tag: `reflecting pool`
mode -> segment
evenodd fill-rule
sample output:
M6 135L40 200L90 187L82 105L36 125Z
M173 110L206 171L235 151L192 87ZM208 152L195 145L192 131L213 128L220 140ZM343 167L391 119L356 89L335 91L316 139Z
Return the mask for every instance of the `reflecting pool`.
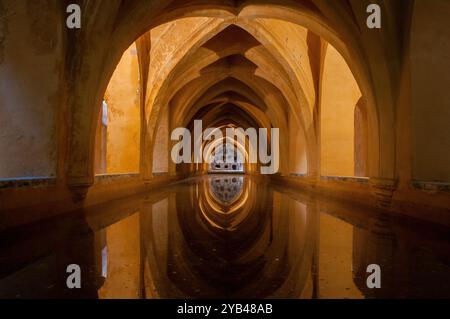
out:
M119 200L39 223L0 233L0 298L289 298L383 298L450 297L450 233L448 229L345 202L330 199L269 183L265 179L252 178L241 175L211 175L207 177L196 178L150 193ZM81 270L81 289L71 289L67 287L69 265L78 265ZM367 286L368 265L380 265L380 289L372 289Z

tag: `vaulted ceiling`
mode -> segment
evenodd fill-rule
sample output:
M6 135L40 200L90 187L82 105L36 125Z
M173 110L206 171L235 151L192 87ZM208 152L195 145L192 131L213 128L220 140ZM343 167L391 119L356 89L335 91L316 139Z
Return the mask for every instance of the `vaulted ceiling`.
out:
M145 110L150 132L154 132L158 124L158 115L162 108L169 107L172 127L192 127L194 120L202 119L204 128L227 125L243 127L268 128L280 128L280 134L286 138L290 118L297 122L300 134L305 134L305 128L312 125L312 112L315 106L316 91L318 78L314 72L319 66L322 47L320 37L299 25L275 19L237 19L232 21L216 18L195 17L179 19L156 27L143 36L139 41L147 41L146 46L141 43L138 47L151 47L149 51L139 54L149 54L147 91Z
M231 1L224 0L124 1L80 1L85 16L81 32L68 34L68 39L75 44L68 52L66 61L72 93L66 102L72 109L68 173L69 184L80 185L93 183L91 169L94 130L97 113L93 105L99 105L115 67L125 49L138 39L138 50L142 61L141 78L146 84L144 89L146 128L148 134L155 134L161 109L168 106L174 111L171 124L185 126L203 109L208 112L227 112L230 106L236 107L253 119L259 118L265 126L286 127L288 118L295 121L309 146L317 144L317 104L320 81L321 60L325 42L333 45L348 62L366 100L371 131L372 158L371 171L378 175L393 178L395 146L391 128L394 117L399 69L406 40L402 35L412 7L411 1L394 1L380 0L376 2L389 14L383 17L383 33L366 28L367 2L358 0L332 1L325 0ZM154 137L149 135L147 145L151 145Z

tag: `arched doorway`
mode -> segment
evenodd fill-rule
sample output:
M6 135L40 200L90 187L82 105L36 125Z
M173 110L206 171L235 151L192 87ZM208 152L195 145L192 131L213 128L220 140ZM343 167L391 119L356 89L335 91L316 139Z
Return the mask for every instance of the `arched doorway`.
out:
M208 171L210 173L244 173L244 164L245 158L239 149L240 148L235 148L233 144L227 143L221 146L223 147L216 148L214 153L213 158Z
M223 5L204 8L201 4L194 1L191 6L177 7L178 3L174 3L169 13L165 12L156 19L149 19L150 13L142 12L135 24L141 26L132 30L126 30L125 26L117 29L118 44L116 48L119 48L146 30L181 17L215 18L220 16L224 22L229 24L238 23L240 19L245 20L271 19L289 22L294 25L302 25L335 46L349 64L349 66L362 90L367 101L368 119L370 123L369 138L371 146L369 150L370 156L370 176L376 176L380 174L391 176L393 165L391 158L393 154L390 150L383 152L386 158L380 158L379 154L381 145L391 148L393 143L380 144L379 129L384 125L379 125L372 80L368 71L369 66L362 60L361 46L357 46L358 38L352 38L352 32L345 32L343 28L334 28L325 19L319 18L301 6L289 5L282 1L275 6L255 3L239 6L239 15L235 14L236 8L232 6L226 9ZM317 132L314 121L315 105L311 103L304 108L310 107L309 111L304 111L300 116L304 122L304 131L307 136L308 154L308 172L316 175L316 159L314 153L317 146L313 145L317 142L315 136ZM82 168L76 169L76 174L71 174L72 168L77 164L71 163L69 169L69 185L71 179L77 184L82 184L84 179L87 183L90 178L76 177L77 172L82 172ZM101 71L107 73L117 58L115 51L105 64L105 70ZM261 38L262 43L275 52L277 57L281 57L280 51L276 54L277 47L270 47L270 42ZM157 124L149 118L147 132L152 132ZM150 111L158 113L164 105L157 105ZM258 35L262 37L271 34L266 30ZM83 158L83 152L78 152L76 158ZM385 131L383 137L384 139L392 133ZM251 31L253 26L247 25L246 30ZM306 104L297 101L297 106ZM142 165L148 169L151 165ZM202 44L196 43L195 48ZM149 143L154 143L151 137ZM142 17L146 16L146 23ZM284 70L291 73L293 70ZM284 62L284 67L288 66ZM385 116L390 117L390 113ZM354 170L352 165L352 175Z

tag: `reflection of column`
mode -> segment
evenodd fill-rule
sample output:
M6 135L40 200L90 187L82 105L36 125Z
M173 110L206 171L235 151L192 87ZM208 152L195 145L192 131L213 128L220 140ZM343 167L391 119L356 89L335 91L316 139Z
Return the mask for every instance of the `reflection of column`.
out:
M142 208L141 224L142 238L141 246L143 251L142 258L142 264L141 273L143 273L142 284L144 298L158 298L165 295L164 283L167 281L168 253L168 209L169 201L167 198L154 204L149 200L144 202Z
M73 223L67 237L61 240L61 244L58 248L59 251L57 255L58 261L58 273L59 277L58 284L59 297L64 298L83 298L94 299L98 298L97 290L101 282L99 276L97 263L102 259L99 255L101 251L100 242L98 239L98 234L93 232L90 228L83 220L79 222ZM75 264L81 267L81 289L68 289L66 281L70 274L66 272L68 265Z
M352 266L353 258L353 226L342 220L326 213L320 213L320 256L319 260L320 272L320 298L345 298L358 299L363 297L361 293L355 285L353 278Z
M313 232L314 246L313 251L311 271L313 284L312 299L318 299L320 294L320 286L319 282L320 274L319 260L320 250L320 224L319 213L316 200L313 200L308 202L307 206L308 216L311 220L310 227L313 227Z
M154 252L156 256L158 264L161 265L160 269L164 271L168 262L168 210L168 198L154 204L152 210L152 224L153 242Z
M107 243L107 233L106 229L101 229L95 233L95 245L94 243L95 248L96 268L99 290L103 285L108 273L108 257L107 248L108 250Z
M141 297L145 299L154 297L153 290L153 282L148 263L148 255L150 250L152 231L151 233L152 223L152 208L153 204L150 199L146 198L142 203L141 207L140 220L140 224L141 240L140 244L141 250L140 285Z
M8 244L0 249L0 298L27 298L95 298L98 285L96 264L98 260L96 253L100 250L97 246L97 235L81 220L69 217L50 222L46 222L32 227L30 232L21 232L8 239ZM68 265L76 264L81 267L81 277L82 289L68 289L66 282L70 273L66 273Z
M298 201L279 193L274 192L274 216L275 218L273 243L270 248L277 258L277 262L269 266L274 268L276 263L285 264L284 268L275 268L280 273L284 273L282 280L282 285L268 298L291 298L310 299L314 294L315 279L312 269L315 269L314 264L314 251L316 244L316 227L317 225L314 206L310 207L308 203Z
M147 198L142 201L140 209L139 218L140 240L140 257L139 280L139 295L140 299L146 299L145 278L145 270L147 255L147 244L145 238L147 238L146 227L146 216L150 212L151 214L151 206Z
M99 291L100 298L138 298L140 295L140 238L139 215L140 214L136 213L110 226L106 229L107 245L107 267L108 271L105 279L105 283Z
M376 219L370 230L355 227L354 232L353 265L355 276L354 281L367 298L381 297L384 298L395 297L392 293L394 282L393 266L395 262L395 251L396 239L394 234L391 229L388 216L384 215ZM381 268L381 289L369 289L366 282L367 278L370 274L367 273L367 267L372 264L378 264Z
M355 282L367 298L448 298L450 294L450 279L448 268L448 263L443 262L442 256L448 256L448 246L442 242L431 243L430 238L421 238L415 229L410 229L391 225L389 215L383 214L376 218L368 229L355 228L353 265L355 272ZM369 264L378 264L381 269L381 289L369 289L365 283L369 275L366 271Z
M292 288L292 295L289 297L304 299L309 299L314 296L317 290L316 277L317 260L315 255L317 246L317 234L316 230L317 226L315 205L308 202L302 202L292 199L288 199L291 204L289 223L290 227L289 233L290 237L289 241L290 253L293 262L290 271L296 273L295 284Z

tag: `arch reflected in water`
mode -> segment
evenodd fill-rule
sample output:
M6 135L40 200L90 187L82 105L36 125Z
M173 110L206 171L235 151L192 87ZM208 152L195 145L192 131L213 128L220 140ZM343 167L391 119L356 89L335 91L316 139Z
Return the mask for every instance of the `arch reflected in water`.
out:
M206 226L224 230L233 231L247 218L250 211L247 201L252 200L249 196L253 196L253 191L254 187L252 182L242 176L225 176L214 176L204 181L202 185L198 185L197 192L197 198L200 215L202 221Z
M238 200L242 194L244 189L244 177L242 176L225 177L214 177L209 180L209 187L208 189L213 198L221 204L228 207Z
M167 226L163 227L157 221L158 227L151 227L151 236L147 237L151 252L148 256L148 278L151 278L159 297L198 298L256 298L279 297L295 298L312 294L312 279L310 275L313 263L315 241L314 232L316 220L314 214L309 213L306 205L287 198L282 194L271 189L267 183L240 176L226 175L201 180L182 191L176 192L173 197L174 204L167 209ZM236 186L224 195L221 185L232 185ZM166 258L157 257L154 252L163 251L166 246ZM167 233L167 242L158 239L166 236L162 232Z
M212 187L216 178L233 178L233 175L200 178L149 194L94 207L69 218L57 219L22 230L20 237L8 237L7 233L0 235L6 245L0 246L0 297L127 298L390 298L450 297L450 241L448 230L430 225L409 222L405 224L379 212L352 206L272 184L250 176L242 177L242 190L237 192L235 198L224 203ZM66 284L66 265L77 263L82 269L82 289L68 290ZM368 264L379 264L382 269L382 288L375 290L366 288L367 270ZM13 258L10 251L21 251L20 258ZM417 228L427 230L423 235L418 236Z

